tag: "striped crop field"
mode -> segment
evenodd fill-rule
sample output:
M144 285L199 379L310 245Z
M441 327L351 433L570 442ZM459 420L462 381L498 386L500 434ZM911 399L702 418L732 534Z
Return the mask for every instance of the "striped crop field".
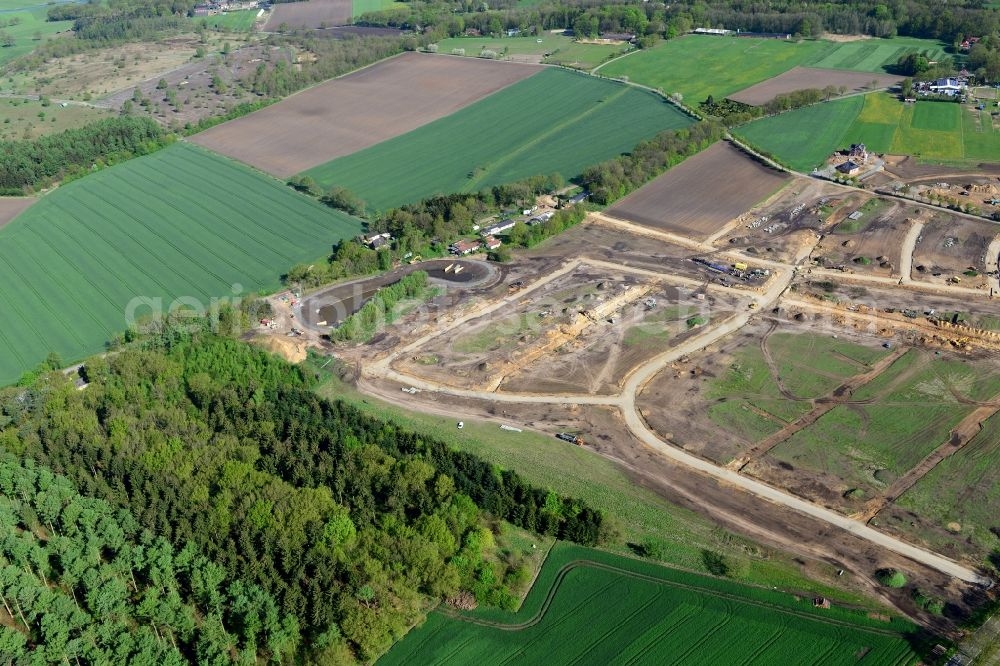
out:
M559 173L567 179L578 175L587 167L630 150L639 142L665 130L686 127L693 121L658 95L613 82L557 69L546 69L460 110L407 133L303 172L325 187L342 186L358 195L377 211L438 194L474 191L536 175Z
M178 298L195 307L209 307L212 298L277 289L281 274L294 264L326 255L336 241L360 232L360 220L329 209L273 179L190 144L177 144L86 177L56 189L0 230L0 306L4 322L0 329L0 384L9 383L56 351L68 362L102 351L107 340L126 329L126 310L135 297L161 299L165 308ZM150 308L138 309L137 315L147 314Z
M836 665L907 666L920 660L911 647L913 626L899 621L883 622L839 608L813 609L809 600L797 601L791 595L662 567L564 543L556 544L519 613L513 614L488 609L465 613L438 609L379 660L380 666L411 663L500 665L517 663L696 664L783 665L793 663Z

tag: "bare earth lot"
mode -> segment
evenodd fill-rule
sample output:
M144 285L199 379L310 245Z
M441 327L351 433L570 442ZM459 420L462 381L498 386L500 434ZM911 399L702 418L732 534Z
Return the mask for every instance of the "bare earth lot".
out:
M763 105L778 95L804 89L817 88L821 89L827 86L844 87L850 92L859 92L872 89L872 81L876 81L875 88L888 87L900 81L903 77L884 74L801 67L795 67L787 72L752 86L729 96L732 100L754 106Z
M264 31L275 31L283 24L291 29L302 28L319 28L323 27L350 24L352 17L352 0L310 0L306 2L283 3L275 4L271 14L264 27Z
M440 57L408 53L304 91L260 111L215 127L195 136L192 140L210 149L250 164L271 174L283 178L407 132L451 113L539 71L539 67L475 59Z
M37 201L36 197L0 197L0 227L2 227L11 221L18 215Z
M913 279L942 283L958 278L964 286L975 287L986 283L982 272L986 269L987 248L1000 230L997 226L985 221L980 222L943 213L935 214L933 221L923 228L920 241L915 245L913 257ZM964 274L971 269L980 275L976 276Z
M708 149L676 166L619 202L606 212L611 216L660 229L684 234L696 238L706 238L771 194L788 182L788 177L759 164L725 142L719 142Z

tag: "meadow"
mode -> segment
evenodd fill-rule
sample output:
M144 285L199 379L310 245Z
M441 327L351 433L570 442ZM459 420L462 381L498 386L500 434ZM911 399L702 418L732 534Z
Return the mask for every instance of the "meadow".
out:
M853 143L864 142L873 152L913 156L924 161L957 162L1000 158L1000 132L994 129L988 112L983 113L981 127L977 127L976 111L967 110L957 103L945 102L919 101L914 104L905 104L889 93L874 93L859 97L852 97L812 106L755 121L738 129L737 133L751 143L776 156L794 169L808 171L820 165L836 150L843 149Z
M886 351L824 336L778 332L767 337L766 344L785 389L801 400L790 400L784 396L759 345L748 346L740 350L727 372L711 380L706 395L709 399L724 400L709 406L708 415L718 425L750 441L757 441L776 432L786 423L795 421L810 411L813 405L807 400L826 396L852 376L866 372L870 366L885 355Z
M995 415L984 423L981 431L962 448L940 462L896 501L896 505L919 516L935 528L919 534L937 549L956 539L954 524L959 525L958 534L971 546L973 551L983 558L1000 549L1000 537L995 531L997 502L1000 502L1000 467L996 464L1000 451L1000 415ZM953 530L950 534L943 531L951 523Z
M395 6L405 6L404 4L393 0L352 0L352 16L356 18L367 12L376 12L391 8Z
M911 349L876 378L854 392L852 398L857 404L837 406L810 426L775 447L770 454L777 460L802 468L828 474L868 493L892 483L940 445L948 441L950 432L974 407L959 402L956 395L970 401L988 401L1000 392L1000 377L990 367L937 357Z
M588 166L630 150L638 142L663 130L688 126L692 120L654 94L612 82L557 69L547 69L452 114L410 132L304 172L323 187L338 185L353 191L377 211L443 193L470 192L540 174L559 173L568 179L577 175Z
M607 59L624 52L631 48L627 45L577 43L572 37L556 33L544 32L536 36L494 38L490 37L458 37L443 39L438 42L439 53L448 54L457 49L465 50L463 55L477 57L486 48L504 56L534 56L548 63L562 64L585 69L590 69Z
M893 666L917 663L908 634L916 629L904 621L883 623L838 608L815 611L809 601L767 589L749 587L672 569L559 542L553 548L525 602L516 614L484 609L465 613L444 609L431 613L426 622L402 638L378 663L384 666L416 662L441 664L574 663L628 664L633 663L736 663L762 665L801 662L806 650L812 663L855 665L861 653L865 664Z
M36 2L27 7L21 0L16 2L3 4L4 13L0 13L0 21L8 25L0 29L0 34L7 34L15 39L14 45L0 49L0 66L29 53L43 41L57 37L57 33L71 31L73 21L47 21L48 6L39 6ZM22 11L10 11L18 9L25 7Z
M667 41L651 49L644 49L600 68L601 74L612 77L626 76L632 81L660 89L666 93L681 92L689 104L696 106L710 95L721 98L799 66L886 73L888 65L894 64L900 56L913 51L926 51L936 54L943 54L943 46L936 41L905 38L886 40L875 39L841 43L816 40L791 41L763 39L689 35Z
M46 105L39 101L11 98L0 101L0 140L18 140L51 134L78 127L111 115L110 111L91 107L72 105L66 107L53 103Z
M360 221L332 210L251 169L188 144L176 144L149 156L138 158L59 187L0 230L0 303L5 315L0 334L0 383L6 384L56 351L66 363L103 350L107 340L126 329L126 308L137 297L161 299L165 309L175 299L187 299L194 307L208 307L212 298L277 289L282 272L295 263L324 256L336 241L360 232ZM136 315L149 314L149 308L138 308Z
M242 32L250 30L254 24L257 16L258 10L254 9L246 10L227 12L207 17L194 19L196 23L203 23L208 27L219 31Z

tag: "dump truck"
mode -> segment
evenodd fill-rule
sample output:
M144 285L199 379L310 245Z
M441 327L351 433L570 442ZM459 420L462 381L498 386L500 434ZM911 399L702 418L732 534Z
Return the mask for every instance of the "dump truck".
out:
M580 446L584 446L584 440L580 437L570 433L562 432L556 434L556 437L564 441Z

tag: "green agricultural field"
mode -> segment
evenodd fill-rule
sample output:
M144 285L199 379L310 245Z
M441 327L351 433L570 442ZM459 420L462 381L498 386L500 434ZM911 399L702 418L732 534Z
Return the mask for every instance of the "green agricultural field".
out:
M995 129L988 113L982 114L982 121L977 123L977 111L967 110L957 103L924 101L905 105L889 93L873 93L862 97L852 97L812 106L755 121L738 129L737 133L753 144L773 154L793 168L804 172L821 165L830 154L853 143L862 142L875 152L913 156L925 161L954 162L993 160L1000 159L1000 133Z
M220 31L241 32L245 32L251 29L255 22L258 10L252 9L232 12L228 12L207 17L194 19L198 23L203 23L208 27Z
M356 18L367 12L376 12L392 8L398 6L405 6L403 3L392 0L353 0L352 5L352 16Z
M426 622L405 636L378 663L382 666L414 663L498 665L512 663L598 663L602 664L669 663L780 665L791 663L856 664L863 653L863 664L894 666L913 664L920 660L910 645L917 628L903 621L881 622L842 609L813 610L810 601L772 590L742 586L728 581L691 574L560 542L554 547L521 609L516 614L484 609L465 613L444 609L431 613Z
M808 171L824 162L832 152L840 147L845 131L856 119L864 103L864 98L856 96L811 106L786 113L761 119L739 128L735 132L750 143L778 157L782 162L799 171Z
M55 350L67 362L101 351L108 339L126 328L126 309L136 297L163 299L165 309L177 298L197 307L208 307L212 298L277 289L282 272L295 263L323 256L336 241L360 232L360 221L329 209L246 167L188 144L177 144L151 155L130 161L70 183L50 193L0 231L0 305L5 317L0 333L0 384L7 384ZM136 315L146 315L151 308L139 308Z
M799 43L768 39L725 38L710 36L689 35L664 42L651 49L644 49L600 68L601 75L618 78L625 76L632 81L659 89L668 94L680 91L689 105L696 106L710 95L721 98L789 70L822 52L829 42L809 41Z
M65 107L51 102L47 107L38 101L10 98L0 100L0 140L18 140L37 137L79 127L93 121L107 117L112 113L107 110L75 105Z
M944 548L952 549L956 538L968 542L979 557L984 558L1000 549L1000 538L994 531L996 524L996 507L1000 501L1000 442L1000 415L995 415L984 423L981 431L962 448L939 463L897 500L896 504L907 511L911 511L938 528L935 532L921 534L939 553ZM950 522L959 524L958 535L945 532Z
M869 39L840 43L830 43L826 49L802 64L806 66L821 68L840 69L868 72L890 72L890 67L898 62L901 57L912 52L919 52L927 54L928 58L935 61L940 60L946 56L944 43L932 40L904 37L898 37L890 39Z
M533 56L541 58L543 62L570 66L582 69L591 69L607 59L628 51L631 47L627 44L590 44L577 42L571 37L557 33L545 32L537 36L511 37L459 37L443 39L438 42L438 52L444 54L452 53L456 50L463 50L465 56L476 57L485 49L494 51L502 57Z
M839 406L773 449L770 454L774 459L805 469L822 472L843 480L849 486L871 493L888 485L949 439L949 431L974 408L970 404L959 403L959 398L974 401L988 401L1000 394L1000 377L991 367L937 357L925 352L910 350L873 381L855 391L852 397L858 404Z
M14 38L15 42L13 46L0 48L0 65L4 65L9 62L34 50L37 45L48 39L57 37L57 33L67 32L72 29L73 21L63 21L51 22L47 20L48 7L40 6L36 3L27 7L23 1L13 3L9 9L18 9L25 6L25 11L13 11L0 13L0 22L6 23L6 27L0 27L0 35L7 34Z
M305 171L323 187L338 185L353 191L375 209L381 210L441 193L470 192L539 174L559 173L568 179L577 175L588 166L630 150L636 143L663 130L688 126L692 120L657 95L620 84L559 69L547 69L444 118L361 151Z

